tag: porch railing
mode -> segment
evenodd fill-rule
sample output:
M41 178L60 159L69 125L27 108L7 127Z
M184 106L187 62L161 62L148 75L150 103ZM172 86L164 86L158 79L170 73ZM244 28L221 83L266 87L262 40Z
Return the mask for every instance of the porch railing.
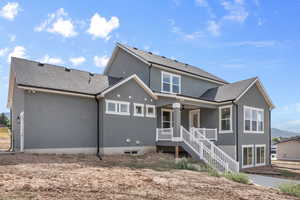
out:
M218 134L217 133L217 129L200 128L199 128L191 128L191 132L195 134L194 136L195 138L199 138L199 134L197 133L200 133L205 136L208 140L212 140L217 141L218 137L217 139ZM198 131L193 131L193 129L196 130Z
M173 141L173 128L157 128L156 131L156 141Z

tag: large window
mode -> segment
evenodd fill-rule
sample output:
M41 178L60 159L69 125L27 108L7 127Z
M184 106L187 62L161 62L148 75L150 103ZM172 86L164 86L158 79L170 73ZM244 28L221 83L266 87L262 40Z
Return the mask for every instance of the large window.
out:
M247 133L263 133L264 131L264 113L263 109L261 109L250 107L244 106L244 132Z
M162 109L161 115L162 121L162 128L172 128L172 110Z
M162 92L173 93L181 93L181 76L166 72L162 71L162 81L161 90Z
M243 168L249 167L253 167L254 161L254 154L253 156L254 145L242 145L242 155L243 161L242 161L243 163L242 164Z
M220 131L218 132L223 133L231 133L232 131L232 105L228 105L230 106L223 106L219 108L219 119L220 121L219 123Z
M129 110L130 103L128 102L118 101L110 100L106 100L106 113L108 114L125 115L130 115L130 110L129 112L130 108Z
M265 155L266 155L265 152L266 154L265 148L266 150L266 145L255 145L256 151L256 166L263 165L265 165L265 158L266 160Z

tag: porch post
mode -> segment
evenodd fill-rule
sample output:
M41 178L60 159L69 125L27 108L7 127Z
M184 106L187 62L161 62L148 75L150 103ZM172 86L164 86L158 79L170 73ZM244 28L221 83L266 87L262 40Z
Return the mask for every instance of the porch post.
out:
M173 110L173 137L180 139L179 138L181 137L180 133L181 125L181 113L180 109L181 105L180 103L174 103L172 104ZM180 142L176 141L175 152L175 157L178 158L179 156L179 147L178 143Z

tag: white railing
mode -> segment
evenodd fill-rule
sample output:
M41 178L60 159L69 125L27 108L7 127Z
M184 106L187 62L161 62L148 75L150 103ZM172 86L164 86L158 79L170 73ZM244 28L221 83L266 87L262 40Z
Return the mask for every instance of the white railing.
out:
M180 137L173 137L173 128L158 128L156 132L156 141L181 141L183 142L192 149L194 153L198 155L200 159L201 159L214 169L220 172L239 172L239 163L233 159L222 150L218 147L201 133L198 129L191 129L191 132L187 131L184 127L181 126L180 131Z
M194 135L197 139L198 135L197 133L199 132L207 138L207 139L217 141L218 137L217 139L218 134L217 133L217 129L200 128L192 128L191 128L191 132L195 134L196 135ZM193 131L193 129L196 129L197 131L198 132Z
M232 172L238 172L239 170L239 163L231 157L220 148L217 146L212 142L205 137L205 135L204 135L196 129L191 130L194 132L193 135L197 135L197 140L202 143L203 143L203 147L204 146L208 149L210 149L211 153L228 165L228 170Z
M157 128L156 131L156 141L173 141L173 128Z

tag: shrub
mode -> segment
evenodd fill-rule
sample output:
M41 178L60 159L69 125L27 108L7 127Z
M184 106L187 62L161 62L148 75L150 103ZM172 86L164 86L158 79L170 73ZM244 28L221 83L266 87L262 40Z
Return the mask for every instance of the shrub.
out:
M279 187L280 191L287 194L298 197L300 197L300 184L292 183L282 183L284 184L280 184Z
M182 159L177 159L175 162L175 168L178 169L183 169L197 171L201 171L201 168L195 164L190 163L187 158L180 158Z
M219 172L214 169L210 168L208 168L207 171L209 176L220 177L221 176Z
M249 177L246 174L242 173L232 173L228 172L230 173L226 173L225 172L224 177L228 179L239 183L248 184L250 183Z

